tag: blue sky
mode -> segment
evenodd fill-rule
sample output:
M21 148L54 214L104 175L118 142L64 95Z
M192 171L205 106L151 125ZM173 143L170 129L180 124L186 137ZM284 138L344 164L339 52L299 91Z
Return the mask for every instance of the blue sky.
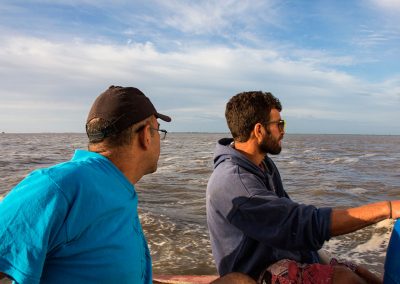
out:
M230 97L242 91L259 90L271 92L281 100L283 107L282 115L288 122L287 133L400 134L400 0L276 1L265 0L217 1L106 1L96 0L76 1L72 0L34 1L2 0L0 6L0 132L84 132L84 124L88 110L95 97L111 85L136 86L149 96L159 111L173 116L173 122L163 126L170 131L227 132L224 116L225 105Z

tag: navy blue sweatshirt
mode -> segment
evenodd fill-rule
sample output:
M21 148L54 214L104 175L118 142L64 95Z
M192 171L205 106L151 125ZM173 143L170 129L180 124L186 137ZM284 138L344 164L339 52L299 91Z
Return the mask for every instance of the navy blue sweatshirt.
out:
M290 259L304 263L313 263L318 262L317 250L321 248L324 242L330 238L331 208L319 208L309 205L299 204L292 201L284 190L279 172L272 160L266 156L264 162L267 169L264 171L253 163L245 156L230 146L232 139L225 138L220 140L217 144L214 157L214 170L208 182L206 198L207 212L207 221L210 234L213 255L220 275L224 275L230 272L243 272L257 279L260 273L268 266L281 259Z

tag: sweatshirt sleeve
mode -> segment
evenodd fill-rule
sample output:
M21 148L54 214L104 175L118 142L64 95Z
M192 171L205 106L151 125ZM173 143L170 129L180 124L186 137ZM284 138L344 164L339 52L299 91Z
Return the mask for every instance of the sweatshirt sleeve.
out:
M47 253L54 245L52 241L55 234L60 231L68 211L68 204L66 199L57 186L48 176L34 172L13 189L0 204L0 271L10 276L18 283L39 283L40 277Z
M281 249L292 250L317 250L321 248L324 242L330 238L331 208L317 208L311 205L299 204L285 197L278 197L273 191L265 190L265 186L261 181L254 179L242 179L241 184L249 195L237 197L232 201L233 205L232 209L228 217L229 221L248 236L259 241L276 247Z

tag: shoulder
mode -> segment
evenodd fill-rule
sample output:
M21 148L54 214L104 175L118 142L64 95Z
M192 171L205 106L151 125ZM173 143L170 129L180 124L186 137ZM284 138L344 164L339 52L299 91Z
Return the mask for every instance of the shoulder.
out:
M51 201L52 203L56 202L60 202L68 204L69 202L62 190L61 191L57 184L46 171L48 169L40 169L32 172L11 190L4 199L2 205L12 204L12 207L18 208L18 204L29 207L33 204L37 206L45 206Z
M207 190L211 192L215 191L215 194L232 195L237 195L249 197L256 195L260 192L265 191L266 187L262 177L256 174L241 166L233 160L227 160L216 168L212 174L209 180Z
M62 201L63 199L69 204L73 198L74 193L82 184L82 180L88 180L95 179L94 173L87 173L90 171L88 166L84 163L80 162L69 161L67 162L61 163L48 168L38 169L33 171L27 176L9 192L3 201L17 203L30 202L29 199L33 202L45 202L50 199Z
M89 190L93 188L100 178L104 179L105 174L110 181L114 171L111 171L105 166L106 162L100 159L95 159L91 159L74 161L74 160L58 164L47 169L42 170L37 174L45 176L61 191L67 196L70 196L69 199L73 197L77 192L83 188Z

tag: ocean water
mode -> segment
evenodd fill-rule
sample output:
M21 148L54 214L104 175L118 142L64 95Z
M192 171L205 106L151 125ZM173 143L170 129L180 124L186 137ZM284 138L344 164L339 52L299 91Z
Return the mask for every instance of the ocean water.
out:
M156 173L144 177L136 186L139 197L139 208L140 218L151 250L154 273L163 274L216 274L215 265L212 258L206 223L205 206L205 193L207 181L212 171L213 151L217 140L229 134L181 133L168 133L167 139L163 141L158 169ZM324 135L288 135L284 138L282 154L272 157L280 170L285 188L293 200L301 203L337 207L355 206L376 201L392 199L400 199L400 136ZM67 160L72 156L75 149L86 149L87 140L85 134L0 134L0 199L33 169L45 167ZM394 222L388 220L348 235L333 238L323 247L334 255L366 265L370 269L382 275L387 245Z

